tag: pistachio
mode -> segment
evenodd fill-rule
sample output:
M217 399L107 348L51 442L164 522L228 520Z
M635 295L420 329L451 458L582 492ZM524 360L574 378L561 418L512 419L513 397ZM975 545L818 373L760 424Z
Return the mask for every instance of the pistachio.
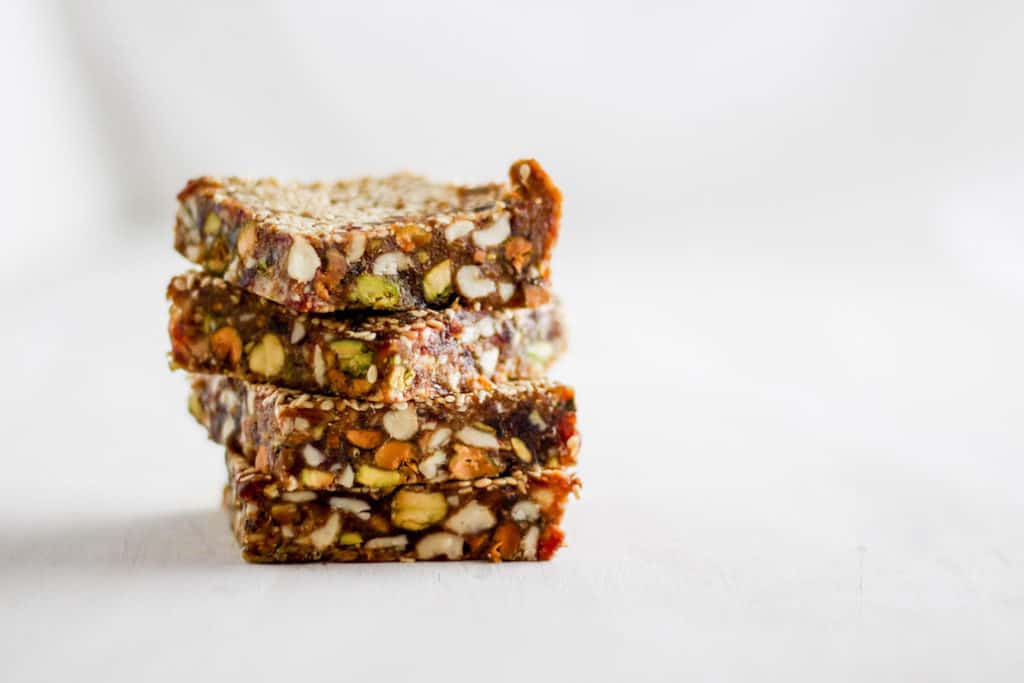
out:
M290 503L278 503L271 506L270 513L271 518L280 523L292 523L298 520L299 515L297 505Z
M399 472L382 469L364 464L360 465L355 475L355 480L365 486L372 488L390 488L399 485L403 480L403 475Z
M399 304L401 299L399 287L396 283L378 275L363 273L357 277L355 284L349 294L349 301L369 308L384 309L393 308Z
M362 536L357 532L345 532L341 534L338 543L343 546L360 545L363 541Z
M276 376L283 368L285 357L283 345L277 336L267 332L250 352L248 364L251 371L267 377Z
M366 343L355 339L344 339L329 343L330 349L337 355L339 368L348 375L354 377L363 377L373 362L373 353Z
M512 448L518 458L522 461L528 463L533 460L533 456L530 450L522 440L516 437L512 437L511 440Z
M447 513L447 503L443 494L438 492L422 492L403 489L398 491L391 502L391 521L397 527L412 531L419 531L427 528L441 521Z
M214 212L210 212L206 217L203 226L203 231L206 236L213 236L219 234L222 223L221 219L218 214Z
M322 490L330 487L334 485L334 475L323 470L315 470L305 466L298 478L306 488L312 488L316 490Z
M206 424L206 417L199 395L195 393L189 395L188 404L188 412L201 424Z
M444 260L433 267L426 273L423 279L423 284L424 298L431 303L443 302L450 298L452 294L451 279L451 260Z

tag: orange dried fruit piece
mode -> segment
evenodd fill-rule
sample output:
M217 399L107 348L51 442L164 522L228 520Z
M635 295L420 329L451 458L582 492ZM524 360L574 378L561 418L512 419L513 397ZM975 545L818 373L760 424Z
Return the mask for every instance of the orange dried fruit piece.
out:
M519 547L521 540L521 533L518 526L513 522L509 521L504 523L496 529L493 535L489 558L493 561L514 559Z
M359 448L366 449L370 449L378 447L384 441L385 437L384 433L379 430L349 430L345 432L345 436L348 442Z
M390 440L382 445L376 452L374 456L374 463L381 468L391 470L395 470L403 463L414 459L416 452L416 448L411 442Z
M210 338L210 346L211 350L216 357L221 360L229 359L233 365L237 365L240 361L242 356L242 342L239 333L233 327L227 326L219 329L212 334Z
M498 475L498 469L482 449L461 444L454 444L455 453L449 461L448 468L453 477L463 480L467 480Z

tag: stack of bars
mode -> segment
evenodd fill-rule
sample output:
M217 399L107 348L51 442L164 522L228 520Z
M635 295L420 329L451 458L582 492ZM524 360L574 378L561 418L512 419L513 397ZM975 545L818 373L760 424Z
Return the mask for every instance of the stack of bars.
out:
M572 471L579 449L573 389L543 377L566 346L562 313L549 288L549 264L559 227L561 194L535 160L514 162L507 183L466 186L437 183L409 174L335 182L286 184L271 180L204 177L190 182L178 196L175 249L203 269L174 277L169 285L171 366L191 373L190 412L225 450L228 479L224 497L244 559L254 562L461 560L548 560L563 543L561 520L568 497L580 487Z

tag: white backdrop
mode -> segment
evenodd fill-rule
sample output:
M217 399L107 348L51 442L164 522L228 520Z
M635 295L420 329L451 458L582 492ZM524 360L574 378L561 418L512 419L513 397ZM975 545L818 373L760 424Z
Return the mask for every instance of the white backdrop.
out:
M2 412L7 444L0 484L0 680L217 678L521 680L538 673L603 680L1019 680L1024 672L1024 509L1020 388L1024 382L1024 132L1024 5L1018 2L840 2L521 3L8 3L0 16L3 245ZM291 178L335 177L408 168L442 177L490 180L521 154L538 157L566 192L566 215L554 266L556 286L569 307L573 350L554 375L577 385L583 441L583 497L566 516L570 546L544 566L250 567L240 564L217 505L220 457L184 411L185 381L166 371L164 283L187 265L170 248L174 195L189 177L205 173L270 174Z

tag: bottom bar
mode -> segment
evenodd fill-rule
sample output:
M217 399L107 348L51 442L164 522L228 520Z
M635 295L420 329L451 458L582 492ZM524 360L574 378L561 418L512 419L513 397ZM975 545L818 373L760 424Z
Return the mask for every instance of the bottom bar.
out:
M244 457L229 451L227 455L229 482L225 490L225 503L232 515L232 526L245 560L258 563L447 560L550 560L564 541L560 523L569 494L578 491L579 480L561 471L545 470L539 474L461 482L404 486L389 490L347 489L340 491L281 491L272 477L253 468Z

